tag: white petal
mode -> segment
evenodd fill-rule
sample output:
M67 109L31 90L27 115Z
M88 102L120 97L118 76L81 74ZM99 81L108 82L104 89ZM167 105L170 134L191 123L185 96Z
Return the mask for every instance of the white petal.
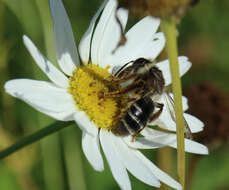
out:
M176 124L172 119L168 110L166 108L161 114L158 119L153 122L152 122L148 125L157 125L162 128L172 131L176 131ZM203 122L200 121L200 120L193 116L189 114L184 113L184 118L186 121L192 133L196 133L202 131L204 126Z
M160 20L152 17L151 16L147 16L142 19L129 30L126 34L127 41L125 45L120 47L116 52L114 56L118 56L122 57L130 54L131 52L128 51L133 51L135 48L140 49L139 45L143 44L144 41L144 44L153 40L153 36L155 35L160 23ZM150 53L154 53L154 49L150 51L152 52Z
M59 64L61 68L66 74L71 76L76 67L80 64L76 46L70 22L62 2L61 0L50 0L50 6L53 19L54 27L55 44L56 50L57 59Z
M169 98L168 95L174 100L174 96L173 93L169 93L169 94L164 93L159 97L161 98L157 101L165 105L167 105L167 104L166 101L167 103L167 98ZM183 111L187 110L188 108L188 99L186 97L182 96L182 101Z
M61 87L66 88L68 87L69 81L68 83L68 78L61 72L50 62L42 55L33 43L28 37L24 35L23 38L24 43L31 55L41 69L47 76L52 82Z
M165 81L165 86L170 85L172 81L171 78L170 67L169 62L170 61L167 60L157 63L157 67L162 71ZM189 70L191 66L191 62L189 62L187 57L181 56L179 57L178 58L179 64L179 68L180 76L182 76Z
M48 115L58 120L73 120L73 115L75 111L76 113L76 107L71 95L67 92L67 89L60 88L51 83L43 81L38 81L27 79L18 79L9 81L5 84L5 88L6 92L17 98L21 99L39 111Z
M95 23L97 19L107 2L107 0L105 0L99 8L95 15L93 17L86 32L85 33L82 38L79 45L79 50L80 56L82 60L84 63L88 63L89 59L90 48L91 40Z
M167 174L161 170L149 160L140 152L138 151L136 151L135 155L139 157L138 158L142 160L143 163L144 161L144 163L159 180L166 184L175 189L180 190L182 189L182 186L176 181Z
M188 98L184 96L182 96L182 101L183 111L187 111L189 109L188 102ZM173 94L171 94L171 95L174 100L173 95Z
M92 42L91 53L91 57L93 64L99 64L99 52L101 44L101 42L104 36L105 31L107 27L107 25L110 21L115 10L116 10L117 2L116 0L109 0L104 10L96 27L93 37Z
M204 123L194 116L190 114L184 113L184 117L188 124L190 128L192 133L196 133L202 131L204 127Z
M188 99L184 96L182 96L182 101L183 111L184 111L188 110L189 106L188 105ZM161 100L164 104L165 102L164 97L161 97L160 102ZM174 97L173 93L169 93L169 94L172 98L173 100L174 98Z
M86 132L91 135L95 137L98 133L98 129L95 125L88 117L85 112L81 111L78 111L78 112L74 114L74 118L79 127L80 127L82 131Z
M208 154L208 148L205 146L197 142L187 139L185 139L185 151L188 152L197 154L201 154L205 155ZM169 145L170 147L177 148L177 142L173 142L173 143Z
M146 39L144 35L143 37L141 34L138 34L142 37L142 41L138 43L140 44L136 44L133 46L128 46L129 40L127 35L127 41L125 45L118 48L117 53L113 54L115 55L109 56L106 60L107 64L111 65L113 67L117 65L118 63L121 66L130 61L136 60L138 58L143 57L150 60L154 60L157 57L164 47L165 43L165 38L163 34L164 33L159 32L161 33L152 34L150 39Z
M121 188L123 190L131 190L131 186L127 171L126 170L125 166L124 166L120 157L120 152L119 154L118 148L113 139L114 138L112 133L104 130L100 130L100 139L103 150L106 157L112 173L115 179Z
M101 154L100 151L99 140L98 135L94 137L85 132L83 132L82 141L82 148L85 155L89 162L95 170L99 171L103 171L104 169L103 159Z
M110 19L105 29L103 38L101 39L99 53L99 66L105 68L109 63L106 58L109 56L113 56L113 49L114 51L116 47L120 40L121 36L121 31L120 26L119 26L115 17L115 14L116 10L113 10L113 14L112 14ZM124 9L120 8L117 11L117 13L118 17L122 24L122 28L124 29L126 25L128 17L128 11Z
M168 106L166 102L166 99L165 94L163 94L157 102L164 104L163 110L161 114L158 119L148 124L151 125L157 125L162 128L173 131L176 131L176 124L172 119ZM190 128L192 132L196 132L198 130L202 130L202 128L200 128L195 124L197 123L190 122L188 118L187 123L188 123ZM186 97L182 96L182 100L183 110L186 110L188 108L187 99ZM170 106L171 111L175 112L172 106ZM173 99L173 95L171 92L170 95Z
M152 142L164 145L168 145L168 146L173 143L176 142L176 136L175 134L171 134L163 132L156 130L146 127L147 128L143 128L145 129L141 131L141 134L147 139L152 141Z
M177 138L176 134L171 134L155 130L149 128L145 128L141 133L145 138L152 141L157 143L162 144L175 148L177 148ZM185 139L185 151L188 152L198 154L208 154L208 148L205 146L201 144L191 140L187 139Z
M129 30L126 35L128 37L129 43L128 45L131 47L133 47L133 46L141 43L143 39L148 39L148 40L152 39L153 34L155 34L158 29L160 22L161 21L157 18L154 18L150 16L147 16L142 19Z
M131 148L138 149L154 149L159 148L164 146L166 146L161 144L155 143L142 137L135 137L135 139L132 143L132 137L130 136L128 137L124 137L123 139L126 144Z
M166 106L164 106L163 110L158 119L148 124L152 126L153 125L157 125L162 128L165 129L172 131L176 131L176 123L173 121L169 112L170 111L166 109Z
M163 34L161 33L157 33L156 35L156 32L160 23L160 20L149 16L147 16L141 20L136 24L127 32L126 36L127 40L124 46L119 47L116 51L115 54L110 56L106 59L108 64L112 66L114 66L118 64L122 65L137 58L142 57L147 58L152 60L155 59L163 48L165 44L165 39Z
M114 139L116 146L119 147L118 150L122 159L123 162L127 169L137 178L147 184L152 186L159 187L160 187L160 183L143 161L136 156L136 150L135 150L128 148L126 144L118 137L115 139Z

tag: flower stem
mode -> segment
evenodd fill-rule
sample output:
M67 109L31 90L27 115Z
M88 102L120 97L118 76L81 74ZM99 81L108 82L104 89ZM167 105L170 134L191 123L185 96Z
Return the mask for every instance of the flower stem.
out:
M167 53L169 58L170 64L170 69L172 77L172 89L174 94L175 108L176 121L177 129L177 147L178 155L177 164L178 176L179 180L184 190L185 180L185 162L184 141L184 122L182 104L182 97L181 84L179 71L178 60L177 39L176 37L177 33L176 28L176 24L174 19L163 19L162 22L162 29L166 37L166 43Z
M25 148L24 147L36 142L45 137L59 131L60 130L73 124L74 123L73 121L67 122L62 122L58 121L46 127L45 127L29 136L23 138L14 144L4 150L3 149L0 153L0 159L2 159L23 148Z

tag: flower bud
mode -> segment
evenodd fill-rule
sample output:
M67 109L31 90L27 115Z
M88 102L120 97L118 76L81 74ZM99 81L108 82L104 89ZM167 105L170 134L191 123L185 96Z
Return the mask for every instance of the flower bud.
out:
M208 145L209 149L214 149L224 144L229 140L229 130L228 126L229 120L228 114L229 110L229 101L228 94L219 88L210 83L205 82L200 84L194 84L184 90L185 97L188 97L189 103L189 108L188 112L198 117L202 121L204 122L205 126L204 130L201 132L193 135L194 139L202 143Z

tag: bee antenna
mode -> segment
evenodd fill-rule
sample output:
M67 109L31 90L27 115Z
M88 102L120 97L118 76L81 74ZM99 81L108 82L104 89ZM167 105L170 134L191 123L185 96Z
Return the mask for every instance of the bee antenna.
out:
M129 64L134 62L135 61L130 61L128 62L121 67L114 75L115 76L116 76Z

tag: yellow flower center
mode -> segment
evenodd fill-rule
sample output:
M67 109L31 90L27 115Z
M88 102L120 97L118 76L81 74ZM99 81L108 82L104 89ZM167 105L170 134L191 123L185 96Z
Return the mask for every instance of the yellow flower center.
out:
M78 67L73 74L73 76L69 79L70 83L69 91L72 95L78 108L86 113L89 117L96 125L97 127L109 130L113 129L116 125L127 106L127 96L123 95L118 97L111 98L105 97L101 97L101 93L104 92L116 91L121 89L120 86L111 82L110 81L111 74L105 69L99 67L93 64L88 64L90 65L82 66Z

